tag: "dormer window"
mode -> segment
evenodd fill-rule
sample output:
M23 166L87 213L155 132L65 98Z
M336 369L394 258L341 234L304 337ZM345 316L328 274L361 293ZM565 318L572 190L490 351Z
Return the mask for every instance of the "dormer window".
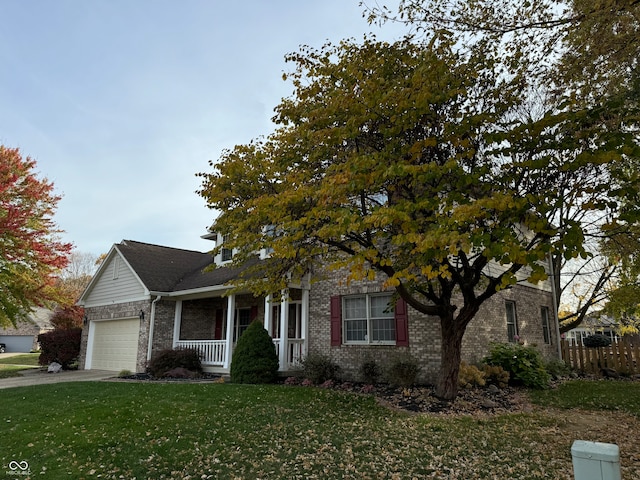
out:
M223 247L221 250L221 260L222 262L231 261L233 257L233 253L232 249ZM224 245L229 239L229 235L224 235L222 244Z

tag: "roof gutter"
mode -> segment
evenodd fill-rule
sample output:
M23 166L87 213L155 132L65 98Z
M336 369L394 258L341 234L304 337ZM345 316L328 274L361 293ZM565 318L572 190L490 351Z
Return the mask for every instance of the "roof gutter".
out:
M197 294L201 294L211 292L219 292L231 289L232 287L225 284L218 285L205 287L196 288L187 290L181 290L169 292L149 291L149 295L156 295L164 297L180 297Z
M155 300L152 301L151 307L150 320L149 333L147 353L147 363L151 358L152 348L155 320L156 303L162 298L162 295L158 294Z

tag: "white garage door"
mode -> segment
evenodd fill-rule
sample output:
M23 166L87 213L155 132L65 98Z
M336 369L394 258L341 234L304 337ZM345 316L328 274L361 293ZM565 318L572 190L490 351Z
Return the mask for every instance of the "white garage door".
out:
M128 370L132 372L136 372L136 366L140 320L138 319L125 319L121 320L117 320L98 322L94 323L93 347L91 368L93 369L117 371Z

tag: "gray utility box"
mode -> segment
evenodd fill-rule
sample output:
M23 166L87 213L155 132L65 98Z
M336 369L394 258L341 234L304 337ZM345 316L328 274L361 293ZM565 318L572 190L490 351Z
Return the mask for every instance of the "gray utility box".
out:
M571 450L574 470L575 480L621 480L621 475L619 455L619 448L617 445L590 441L576 440L573 444Z

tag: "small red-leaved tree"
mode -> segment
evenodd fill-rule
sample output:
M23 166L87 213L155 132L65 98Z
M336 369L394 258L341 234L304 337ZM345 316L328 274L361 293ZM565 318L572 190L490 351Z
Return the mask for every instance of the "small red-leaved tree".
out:
M80 306L74 305L73 306L59 307L55 310L50 320L51 323L55 329L59 329L66 330L83 326L84 308Z
M79 357L81 340L82 329L77 327L66 329L58 329L38 335L38 341L41 347L41 353L39 359L40 365L46 365L52 362L58 362L62 367L66 369Z
M52 217L60 197L53 194L53 184L44 179L39 179L34 172L36 164L30 157L23 158L18 149L11 149L0 145L0 326L13 325L34 306L42 306L51 302L65 303L55 286L55 277L67 263L67 257L71 249L71 244L62 242L57 235L61 232L53 221Z

